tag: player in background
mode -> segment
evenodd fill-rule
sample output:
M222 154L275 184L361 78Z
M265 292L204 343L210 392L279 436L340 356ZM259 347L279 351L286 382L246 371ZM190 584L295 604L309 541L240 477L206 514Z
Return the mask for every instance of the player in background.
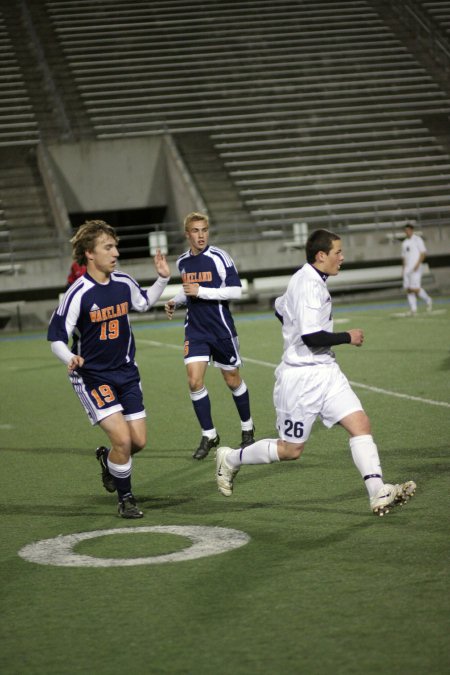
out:
M68 276L67 277L67 281L65 289L66 290L80 277L86 272L86 265L80 265L75 259L71 265Z
M416 316L417 312L417 297L425 302L427 311L432 311L432 300L425 290L421 286L422 273L423 271L422 264L425 259L427 251L423 239L418 235L414 233L414 224L408 223L404 228L406 236L402 243L403 279L403 286L406 291L411 316Z
M86 264L87 270L65 293L59 306L51 317L48 333L52 351L67 367L70 381L92 424L98 424L108 437L110 448L101 447L95 452L101 466L103 486L110 492L117 491L119 516L129 519L140 518L144 515L136 503L131 487L132 455L145 447L147 436L144 405L139 371L135 361L135 344L128 314L132 308L140 312L148 310L160 297L170 277L170 270L164 255L158 250L153 260L159 276L147 292L129 275L117 270L119 240L114 229L102 220L90 220L81 225L71 240L74 258L81 264ZM67 346L73 338L71 349Z
M254 441L254 426L250 411L249 391L238 370L241 363L238 338L228 301L239 299L243 290L234 262L224 250L209 245L209 221L206 215L192 211L184 220L185 235L190 248L178 258L177 265L182 281L182 291L165 304L166 315L171 319L176 308L186 305L184 355L191 401L202 431L200 443L192 456L198 460L204 459L212 448L219 446L220 439L212 419L210 398L204 382L206 370L211 360L221 371L225 382L231 391L241 422L241 448Z
M306 244L307 263L291 277L285 294L277 299L275 305L276 314L281 321L284 344L282 360L275 372L274 400L279 438L259 440L243 449L220 447L217 451L216 479L219 491L226 497L232 494L234 479L242 464L262 464L299 459L310 434L314 422L319 416L327 428L340 424L350 435L350 449L353 460L365 483L373 513L383 516L394 504L406 502L414 493L416 486L412 481L399 485L384 484L377 447L372 436L370 421L359 400L338 365L331 347L340 344L350 344L357 347L363 346L364 332L359 328L337 333L333 332L332 304L326 282L328 277L337 275L344 259L340 237L326 230L320 229L311 233Z

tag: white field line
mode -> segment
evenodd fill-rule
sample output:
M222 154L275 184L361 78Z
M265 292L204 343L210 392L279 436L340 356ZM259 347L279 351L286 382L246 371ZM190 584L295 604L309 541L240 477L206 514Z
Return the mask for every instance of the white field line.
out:
M420 397L404 394L356 382L350 381L350 384L355 387L365 389L375 393L383 394L385 395L437 406L446 408L450 408L450 403L443 401L437 401ZM138 342L157 347L163 347L180 351L183 348L179 345L143 339L140 339L135 341ZM279 365L268 362L245 357L242 357L243 362L251 363L257 365L274 369Z

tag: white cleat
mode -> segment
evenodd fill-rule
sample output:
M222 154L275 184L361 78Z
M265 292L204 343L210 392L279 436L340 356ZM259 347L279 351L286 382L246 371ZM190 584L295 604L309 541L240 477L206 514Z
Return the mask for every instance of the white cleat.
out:
M400 489L395 500L395 504L403 505L408 502L410 498L414 496L416 489L416 483L413 481L408 481L404 483L396 486Z
M240 467L232 468L226 462L226 455L232 451L232 449L228 447L218 447L216 454L216 479L219 492L226 497L231 496L233 491L233 482L234 478L238 472Z
M431 312L432 310L433 304L431 298L428 303L427 301L426 310L427 312Z
M374 514L381 517L389 513L390 508L399 505L405 504L415 493L416 485L413 481L409 481L402 484L390 485L392 484L385 484L379 491L377 495L370 500L370 506Z

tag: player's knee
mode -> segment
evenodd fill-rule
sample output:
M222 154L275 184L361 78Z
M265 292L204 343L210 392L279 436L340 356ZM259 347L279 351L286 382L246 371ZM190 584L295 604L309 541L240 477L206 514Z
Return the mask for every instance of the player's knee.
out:
M282 441L281 446L279 445L278 453L281 461L286 461L297 460L301 455L303 451L305 443L299 443L299 444Z
M355 418L355 422L353 431L353 435L359 436L362 435L371 435L371 425L370 420L367 414L362 410L359 415Z
M134 455L141 451L145 446L145 443L137 443L139 444L133 443L131 449L131 455Z
M147 439L146 429L144 428L141 432L137 432L134 429L131 435L131 456L141 451L146 445Z
M192 375L188 377L188 384L190 392L192 393L200 391L203 387L204 386L204 382L203 377L195 376Z
M227 385L230 389L234 390L238 388L242 382L240 374L239 369L232 370L221 370L222 374Z

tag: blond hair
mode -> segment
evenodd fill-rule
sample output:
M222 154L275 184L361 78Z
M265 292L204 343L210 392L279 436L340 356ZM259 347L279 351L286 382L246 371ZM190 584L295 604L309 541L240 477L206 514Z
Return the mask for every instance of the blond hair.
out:
M189 231L190 225L195 222L204 221L209 227L209 220L208 216L199 212L191 212L185 217L184 222L184 227L185 231Z
M92 251L95 247L98 237L104 234L113 238L118 245L119 238L112 226L101 220L89 220L80 226L75 234L70 240L72 247L72 258L81 265L87 265L86 255L86 251Z

